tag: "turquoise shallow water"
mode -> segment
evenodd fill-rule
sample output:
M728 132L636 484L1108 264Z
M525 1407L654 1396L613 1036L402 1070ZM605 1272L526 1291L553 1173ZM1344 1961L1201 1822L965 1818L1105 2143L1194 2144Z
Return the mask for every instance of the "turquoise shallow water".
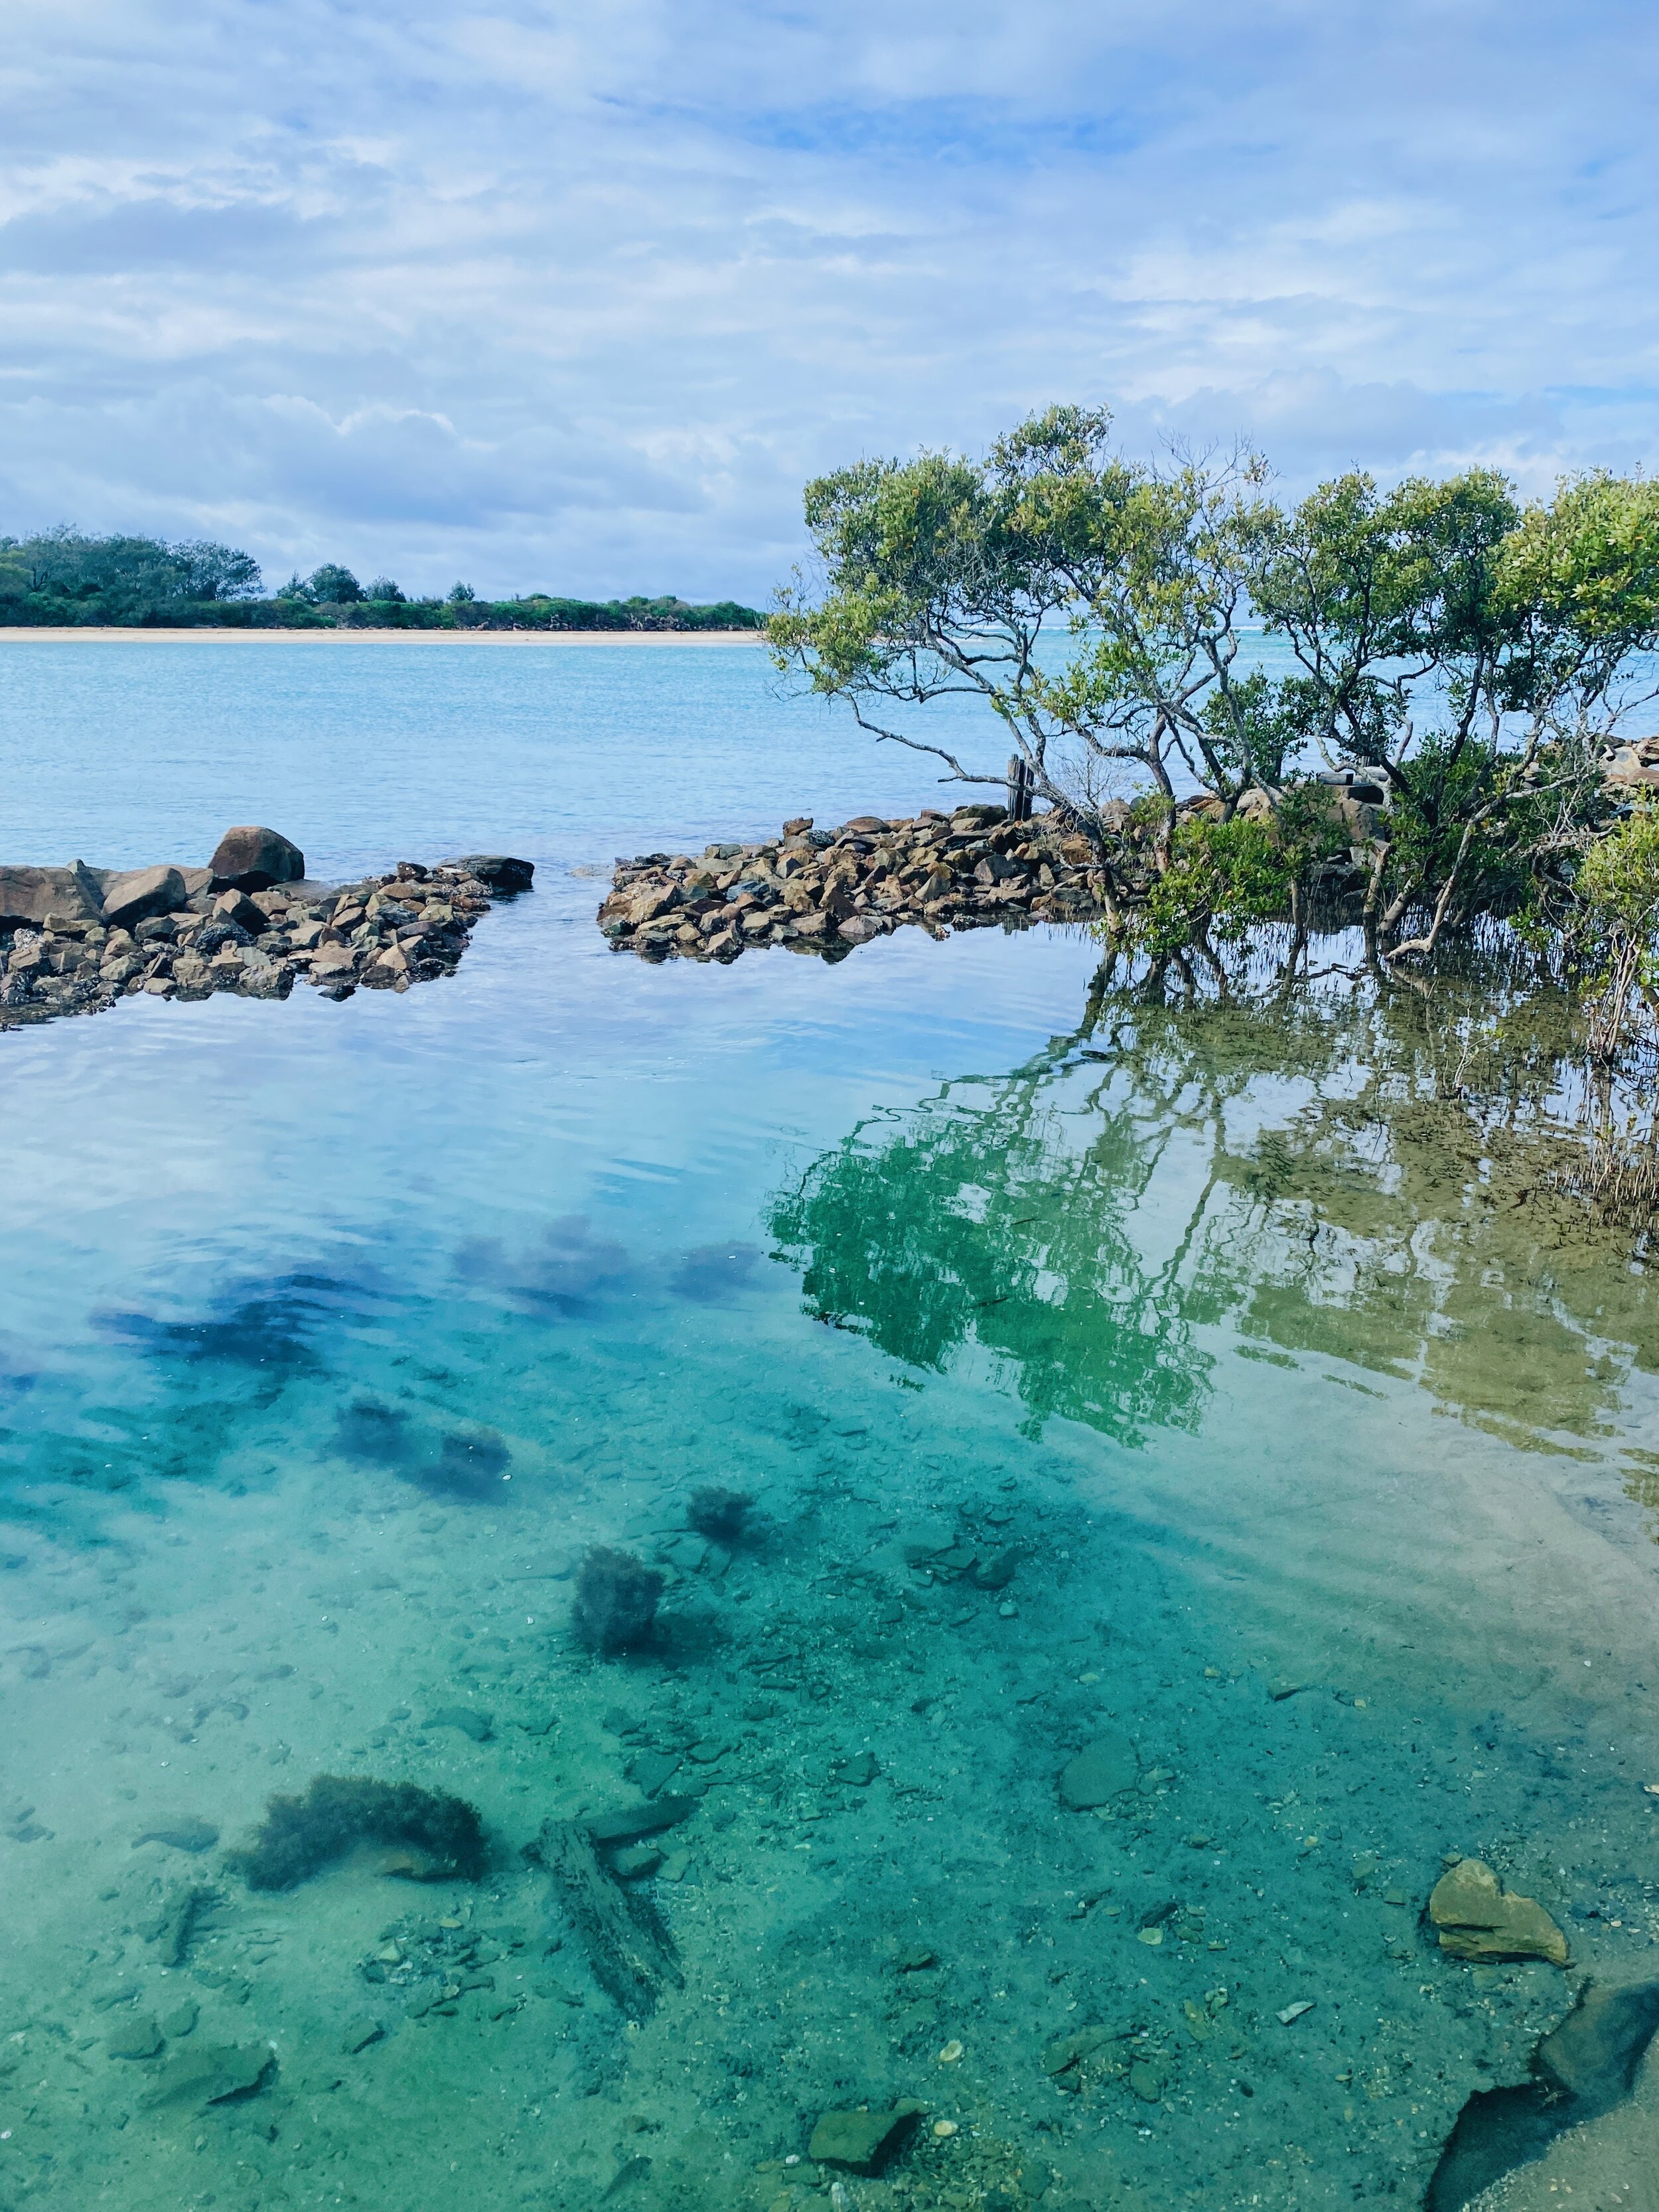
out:
M448 653L412 647L0 647L0 754L17 858L198 859L229 819L272 819L326 872L487 845L537 859L538 891L484 919L456 977L399 998L144 1003L0 1038L6 1121L0 1193L0 1684L8 1727L0 1822L0 2206L721 2207L1418 2203L1464 2100L1511 2081L1585 1978L1654 1971L1656 1316L1628 1249L1550 1195L1520 1111L1480 1119L1446 1080L1431 1021L1346 996L1279 1015L1151 1009L1097 983L1098 948L1063 932L883 939L835 967L778 954L714 969L611 957L591 920L613 853L927 802L927 769L773 696L759 655L702 648ZM337 1771L459 1792L483 1815L491 1858L480 1882L411 1884L366 1856L286 1892L252 1892L228 1856L277 1792ZM588 1929L523 1853L544 1826L634 1804L665 1762L696 1803L647 1881L672 1970L638 2018L607 1996ZM1447 1855L1477 1851L1568 1930L1574 1964L1473 1966L1440 1956L1420 1911ZM627 1545L672 1577L653 1645L596 1661L569 1634L573 1566L592 1542ZM884 2176L838 2175L805 2155L819 2113L908 2100L926 2109ZM1098 1813L1061 1804L1060 1770L1101 1737L1128 1740L1126 1788ZM711 1481L754 1494L757 1526L729 1550L687 1539L686 1499ZM173 2088L202 2050L269 2051L260 2087L216 2103ZM157 1922L189 1887L209 1892L178 1964ZM1052 2075L1043 2055L1081 2027L1103 2031L1084 2061Z

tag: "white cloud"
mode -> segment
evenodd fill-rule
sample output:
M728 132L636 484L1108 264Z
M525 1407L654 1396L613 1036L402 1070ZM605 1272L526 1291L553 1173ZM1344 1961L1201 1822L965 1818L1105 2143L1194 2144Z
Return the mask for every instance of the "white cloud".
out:
M1539 488L1564 466L1648 459L1659 433L1659 336L1648 270L1659 184L1650 123L1659 55L1638 0L1562 10L1553 0L1407 0L1387 15L1308 0L1138 0L1086 11L1065 0L671 8L665 0L512 1L459 11L451 0L202 0L189 28L156 0L12 0L0 73L0 526L52 521L238 535L278 574L328 556L436 589L465 572L480 588L764 594L795 553L801 477L859 452L978 442L1028 407L1059 397L1112 401L1127 439L1259 437L1292 485L1355 460L1387 471L1494 459Z

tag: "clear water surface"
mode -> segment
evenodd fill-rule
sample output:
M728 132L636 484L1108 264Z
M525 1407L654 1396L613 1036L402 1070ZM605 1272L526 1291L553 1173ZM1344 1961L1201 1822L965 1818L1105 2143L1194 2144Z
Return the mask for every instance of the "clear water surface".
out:
M200 860L229 821L270 820L325 874L488 847L536 859L537 892L485 919L456 977L401 997L158 1004L0 1036L0 1671L6 1735L0 1799L0 2208L533 2207L1310 2207L1421 2201L1466 2100L1510 2082L1585 1981L1654 1971L1659 1315L1626 1241L1592 1228L1540 1165L1520 1050L1511 1120L1475 1117L1421 1010L1340 994L1291 1011L1151 1009L1097 986L1098 946L1061 930L879 940L836 967L777 952L722 969L612 957L592 925L612 855L929 803L927 765L775 693L753 650L77 645L0 644L0 775L8 859ZM233 1858L277 1794L335 1772L459 1793L488 1824L490 1864L478 1882L415 1883L371 1848L288 1890L252 1891ZM595 1928L524 1851L554 1825L636 1805L649 1784L697 1800L621 1908L655 1920L659 2001L629 2016L595 1976ZM1464 1964L1440 1954L1421 1909L1447 1856L1477 1852L1567 1930L1573 1964ZM573 1568L594 1542L658 1559L670 1579L654 1644L596 1660L569 1633ZM821 2113L918 2107L879 2178L818 2166L807 2154ZM730 1548L687 1535L687 1499L710 1482L752 1493L758 1518ZM1128 1765L1099 1810L1065 1806L1056 1778L1098 1740Z

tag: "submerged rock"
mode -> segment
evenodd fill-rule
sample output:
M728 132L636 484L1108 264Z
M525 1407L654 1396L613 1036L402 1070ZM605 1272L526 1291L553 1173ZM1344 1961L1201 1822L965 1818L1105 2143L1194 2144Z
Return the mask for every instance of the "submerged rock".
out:
M1134 1743L1123 1733L1114 1731L1099 1737L1079 1753L1064 1767L1058 1781L1061 1802L1070 1809L1086 1810L1103 1806L1138 1785L1139 1771Z
M1429 1917L1439 1932L1440 1948L1452 1956L1478 1961L1540 1958L1560 1967L1569 1961L1568 1939L1537 1901L1503 1890L1495 1872L1483 1862L1470 1858L1459 1861L1436 1885L1429 1900Z
M438 1709L427 1716L422 1724L424 1729L453 1728L475 1742L481 1743L490 1740L493 1734L493 1716L473 1708L453 1706Z
M921 2108L910 2106L884 2111L835 2111L823 2112L816 2121L807 2154L812 2160L866 2175L876 2175L914 2130Z
M172 2107L200 2108L250 2096L266 2085L276 2070L276 2055L268 2042L193 2046L186 2052L170 2054L143 2100L149 2109Z
M140 2015L124 2023L112 2033L106 2044L107 2053L112 2059L143 2060L155 2056L162 2047L162 2038L155 2018L149 2015Z
M135 1838L135 1846L157 1842L191 1854L199 1854L211 1848L219 1840L220 1830L216 1826L199 1817L183 1816L149 1828Z

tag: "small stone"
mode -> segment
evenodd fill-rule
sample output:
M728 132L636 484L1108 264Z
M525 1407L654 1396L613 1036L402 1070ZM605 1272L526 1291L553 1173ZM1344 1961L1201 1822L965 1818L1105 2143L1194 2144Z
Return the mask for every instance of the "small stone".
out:
M170 2055L143 2101L150 2109L175 2106L202 2107L251 2094L262 2086L276 2069L276 2054L267 2042L236 2045L204 2045Z
M117 2028L108 2039L106 2050L112 2059L143 2060L155 2056L161 2048L162 2039L154 2016L142 2015L131 2020Z
M1289 1678L1279 1678L1268 1686L1270 1697L1275 1702L1283 1702L1311 1686L1299 1679Z
M677 1826L696 1810L699 1801L694 1796L660 1796L649 1803L591 1819L586 1824L589 1836L597 1845L631 1844Z
M1160 2056L1156 2055L1136 2061L1129 2069L1129 2085L1133 2094L1143 2102L1156 2103L1161 2100L1169 2081L1169 2063Z
M1017 1603L1012 1600L1006 1600L998 1607L999 1617L1005 1620L1010 1620L1018 1617L1019 1608Z
M135 1838L135 1847L154 1841L191 1854L199 1854L211 1848L219 1840L220 1828L205 1820L191 1816L186 1816L168 1820L147 1829Z
M884 2111L827 2112L819 2117L810 2140L807 2155L811 2160L866 2174L874 2174L912 2129L916 2115L913 2111L888 2110Z
M346 2055L356 2055L384 2038L385 2028L380 2021L366 2015L356 2018L348 2026L342 2037L341 2048Z
M913 1946L900 1952L894 1961L895 1971L902 1974L922 1971L936 1964L936 1954L930 1948L921 1946Z
M932 2132L935 2139L948 2139L957 2132L957 2123L946 2119L941 2119L933 2123Z
M964 2045L959 2039L952 2039L941 2047L937 2055L939 2063L949 2064L959 2062L964 2054Z
M1276 2016L1281 2024L1287 2026L1315 2008L1315 2000L1302 2000L1294 2002L1279 2011Z
M875 1779L880 1770L878 1760L872 1752L866 1749L833 1763L831 1771L835 1780L859 1788L867 1787Z
M445 1707L428 1715L422 1725L427 1729L453 1727L476 1742L489 1741L493 1733L493 1719L490 1714L471 1708Z
M186 2000L162 2016L160 2024L163 2035L169 2039L178 2039L193 2033L199 2017L199 2008L193 2001Z
M1115 1731L1097 1739L1073 1757L1060 1773L1059 1786L1061 1802L1071 1809L1085 1810L1099 1807L1137 1785L1139 1767L1134 1745L1126 1735Z
M664 1854L653 1845L642 1844L626 1847L615 1852L611 1863L612 1869L619 1879L625 1881L642 1880L653 1875L663 1863Z
M1020 1556L1017 1547L1009 1547L1000 1551L980 1561L974 1570L972 1578L976 1586L987 1591L1005 1589L1012 1579Z
M1438 1930L1441 1948L1452 1956L1480 1961L1538 1957L1561 1967L1570 1962L1567 1939L1543 1907L1532 1899L1504 1890L1492 1868L1475 1858L1460 1860L1437 1882L1429 1901L1429 1916Z
M646 1751L635 1755L624 1768L625 1776L648 1797L656 1796L679 1769L682 1761L678 1754L655 1751Z

